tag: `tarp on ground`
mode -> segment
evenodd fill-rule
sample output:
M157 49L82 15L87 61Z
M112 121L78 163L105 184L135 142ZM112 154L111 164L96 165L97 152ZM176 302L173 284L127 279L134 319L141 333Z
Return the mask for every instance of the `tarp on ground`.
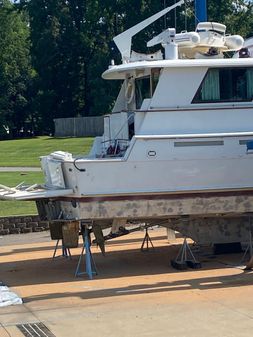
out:
M10 290L7 286L3 285L0 282L0 307L3 307L13 305L21 304L23 303L21 298L17 295L11 291Z

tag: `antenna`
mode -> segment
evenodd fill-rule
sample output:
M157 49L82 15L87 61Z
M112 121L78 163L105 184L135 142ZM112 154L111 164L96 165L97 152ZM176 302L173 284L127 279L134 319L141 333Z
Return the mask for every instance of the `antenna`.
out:
M166 8L134 26L129 29L118 35L113 39L119 50L121 54L123 63L125 63L129 61L131 54L131 49L132 37L154 22L164 15L166 14L175 8L184 4L185 0L180 0L175 4L171 6Z

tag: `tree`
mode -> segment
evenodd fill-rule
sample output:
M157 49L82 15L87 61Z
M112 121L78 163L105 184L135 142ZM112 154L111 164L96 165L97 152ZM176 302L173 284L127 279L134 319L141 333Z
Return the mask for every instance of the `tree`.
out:
M154 6L154 2L150 0L146 1L106 0L75 0L71 1L61 0L23 0L18 4L29 12L32 46L32 60L39 77L39 94L37 98L37 104L44 123L44 129L48 126L52 129L52 118L71 117L79 115L85 116L103 114L107 113L116 94L118 83L106 82L101 79L101 74L108 66L111 56L111 42L114 36L141 19L150 15L157 9L161 10L161 4Z
M6 134L5 128L14 134L22 128L26 119L28 116L28 98L27 91L33 77L30 61L30 51L28 22L24 13L18 13L12 4L7 0L0 0L0 20L1 24L0 35L0 136Z
M111 58L115 58L117 63L121 57L112 42L114 36L167 6L173 5L175 0L75 0L21 0L17 3L17 7L28 12L31 38L31 51L32 63L37 73L37 77L30 88L31 97L29 106L35 107L29 112L36 111L36 121L40 123L43 130L53 130L53 118L96 115L108 113L120 85L111 81L107 82L101 79L101 73L107 68ZM208 0L208 7L209 19L227 24L229 33L240 33L245 36L252 34L252 3L241 0ZM195 23L193 3L187 3L183 6L173 11L133 38L133 49L140 52L146 51L146 42L165 28L177 26L177 31L195 29Z
M52 129L52 118L69 117L80 115L102 114L106 112L109 102L110 90L105 89L100 92L100 82L97 78L101 73L108 61L107 56L109 49L107 42L112 37L104 20L103 10L98 1L75 0L70 2L62 0L37 0L20 3L29 11L32 46L32 60L39 77L39 94L37 98L37 104L45 122L43 127Z
M208 20L213 21L224 23L227 27L227 32L231 34L240 34L245 38L249 37L253 35L253 5L251 1L239 0L209 0L208 5Z

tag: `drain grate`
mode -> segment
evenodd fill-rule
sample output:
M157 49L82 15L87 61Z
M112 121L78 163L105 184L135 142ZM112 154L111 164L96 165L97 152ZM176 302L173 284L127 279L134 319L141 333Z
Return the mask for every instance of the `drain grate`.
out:
M21 324L17 325L17 328L22 332L25 337L57 337L41 322L37 323L29 324Z

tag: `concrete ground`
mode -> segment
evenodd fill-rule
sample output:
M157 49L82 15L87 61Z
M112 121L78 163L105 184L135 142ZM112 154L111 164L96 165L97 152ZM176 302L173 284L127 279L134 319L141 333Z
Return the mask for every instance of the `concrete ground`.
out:
M40 167L0 167L0 172L40 172L42 171Z
M89 337L175 337L207 337L211 336L222 337L241 337L252 336L253 330L253 272L245 272L239 265L242 254L214 256L201 249L198 256L202 263L202 269L197 270L177 271L170 267L170 261L177 253L181 239L168 243L164 228L149 231L156 249L148 252L140 252L140 247L145 233L139 232L108 241L106 257L102 256L96 247L92 248L99 274L89 281L85 275L76 279L74 275L81 247L72 250L72 261L59 257L52 260L54 242L50 240L48 232L38 233L16 236L12 235L0 239L0 281L2 281L23 298L24 304L0 309L0 337L10 336L19 337L24 335L17 329L16 324L26 323L43 322L56 337L82 336Z

